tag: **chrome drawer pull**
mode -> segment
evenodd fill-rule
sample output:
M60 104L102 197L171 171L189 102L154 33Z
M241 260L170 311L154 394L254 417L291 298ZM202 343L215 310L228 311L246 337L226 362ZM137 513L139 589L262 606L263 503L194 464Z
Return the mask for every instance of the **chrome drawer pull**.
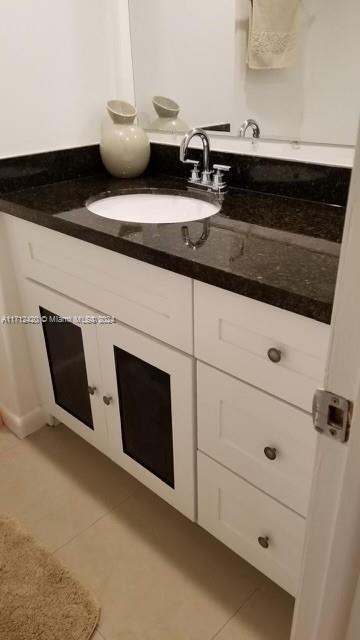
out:
M266 446L264 450L265 455L268 459L272 461L276 460L278 454L278 450L274 447L272 447Z
M269 548L270 542L270 540L268 536L262 537L264 536L260 536L258 539L259 544L262 548L266 549Z
M112 401L112 397L110 396L103 396L103 402L106 403L104 404L108 406L110 405Z
M272 347L267 352L268 357L270 361L274 363L278 363L280 362L282 357L282 353L281 350L276 348Z

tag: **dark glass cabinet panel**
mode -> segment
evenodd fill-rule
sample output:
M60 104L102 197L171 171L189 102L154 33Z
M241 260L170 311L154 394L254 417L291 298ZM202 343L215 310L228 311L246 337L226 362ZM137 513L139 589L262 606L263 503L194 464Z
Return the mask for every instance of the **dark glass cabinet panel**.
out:
M44 319L42 324L46 346L56 404L93 430L94 428L90 400L88 390L88 382L81 328L40 306L40 314Z
M169 374L115 346L114 355L116 364L117 380L120 404L121 427L124 452L174 489L173 433L172 429L170 378Z

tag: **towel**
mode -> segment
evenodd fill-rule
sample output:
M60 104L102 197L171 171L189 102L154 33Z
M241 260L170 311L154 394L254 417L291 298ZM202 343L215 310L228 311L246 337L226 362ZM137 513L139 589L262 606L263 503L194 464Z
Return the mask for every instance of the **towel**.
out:
M299 13L299 6L300 0L252 0L249 31L248 66L253 69L280 69L292 66L296 60L298 47Z

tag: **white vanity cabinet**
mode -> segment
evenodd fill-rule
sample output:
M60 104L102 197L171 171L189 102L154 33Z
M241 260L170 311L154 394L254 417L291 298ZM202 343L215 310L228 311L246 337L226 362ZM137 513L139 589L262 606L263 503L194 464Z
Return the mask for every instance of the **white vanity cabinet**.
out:
M7 227L23 301L23 313L44 316L44 323L27 327L35 373L45 409L115 461L177 509L198 523L292 594L296 595L314 460L316 438L310 414L313 392L322 384L330 330L328 326L284 310L187 278L38 226L8 217ZM114 316L113 324L84 323L76 318L101 314Z
M193 358L117 322L113 324L93 324L98 313L34 282L25 282L24 287L27 314L41 317L42 322L27 326L30 347L43 405L46 411L111 458L147 486L191 519L195 513L195 455Z
M196 464L195 411L195 370L193 357L187 353L193 350L192 280L185 278L22 221L8 219L8 227L14 257L18 266L18 282L23 301L23 314L43 317L43 322L26 327L36 377L44 409L115 461L164 499L191 519L195 520L195 468ZM112 324L93 323L93 317L114 315ZM172 346L182 346L185 353ZM156 338L163 335L164 342Z

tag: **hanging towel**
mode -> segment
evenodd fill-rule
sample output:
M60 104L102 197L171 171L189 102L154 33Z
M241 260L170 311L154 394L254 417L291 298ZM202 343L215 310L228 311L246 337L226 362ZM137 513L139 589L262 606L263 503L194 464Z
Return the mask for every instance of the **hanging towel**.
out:
M248 66L253 69L277 69L291 67L296 59L298 46L299 12L299 0L252 0L250 14L248 60Z

